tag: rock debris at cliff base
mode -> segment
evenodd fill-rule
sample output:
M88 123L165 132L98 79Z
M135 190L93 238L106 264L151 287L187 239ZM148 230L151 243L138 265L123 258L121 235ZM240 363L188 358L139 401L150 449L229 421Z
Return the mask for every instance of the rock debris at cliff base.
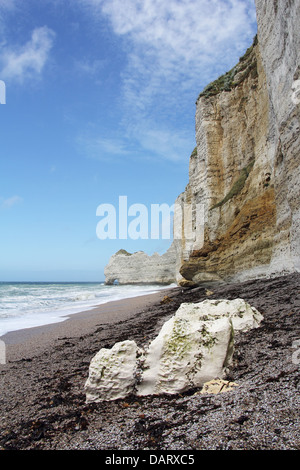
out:
M91 357L102 347L110 348L118 341L133 339L140 347L156 336L164 321L171 317L183 302L198 302L207 299L207 290L203 288L171 290L168 295L173 301L166 304L159 302L140 312L134 318L112 325L103 325L91 333L80 338L65 338L39 356L11 363L0 372L1 399L0 448L5 449L99 449L129 450L142 449L194 450L209 449L300 449L299 414L299 367L295 345L300 338L300 274L288 276L219 286L211 286L209 299L242 297L261 312L265 318L260 328L242 334L237 338L233 364L227 379L239 385L231 391L217 395L202 394L197 390L175 396L147 397L129 397L123 400L87 405L82 391Z
M253 328L258 328L263 319L261 314L242 299L226 300L208 300L198 303L183 303L172 317L166 321L156 338L144 349L139 348L135 342L126 340L115 344L112 349L101 349L93 358L89 367L89 376L85 385L86 397L86 403L92 403L118 399L133 395L141 396L158 395L173 395L189 391L191 389L200 388L209 381L226 376L229 365L232 360L235 337L240 331L247 331Z

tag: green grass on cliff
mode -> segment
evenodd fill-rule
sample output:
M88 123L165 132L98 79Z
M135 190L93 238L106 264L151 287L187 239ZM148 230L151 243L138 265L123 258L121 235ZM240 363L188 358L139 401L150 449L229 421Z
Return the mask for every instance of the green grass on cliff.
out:
M121 249L115 254L118 255L122 255L131 256L132 254L123 249Z
M197 156L197 146L196 146L193 151L191 155L191 157L193 157Z
M218 94L223 91L230 91L237 86L246 78L252 73L253 77L257 76L257 66L256 57L252 58L252 52L254 48L257 44L257 35L256 35L253 42L252 46L248 48L245 54L240 58L239 63L228 72L221 76L216 80L209 84L200 94L197 101L202 97L209 97L214 96Z
M238 178L234 183L230 190L224 198L219 202L211 207L210 210L212 210L218 207L220 207L235 196L239 194L243 188L248 177L252 169L254 164L254 160L252 160L247 166L242 169L240 174Z

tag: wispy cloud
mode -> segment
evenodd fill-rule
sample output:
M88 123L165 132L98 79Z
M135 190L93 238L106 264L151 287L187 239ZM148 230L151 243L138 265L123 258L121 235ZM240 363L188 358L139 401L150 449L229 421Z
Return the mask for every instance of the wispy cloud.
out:
M247 0L174 0L165 1L157 0L84 0L85 4L89 4L95 11L108 18L115 34L125 37L128 42L128 67L124 74L124 84L128 97L136 94L137 87L141 95L141 84L143 79L144 87L144 96L147 102L151 89L151 95L159 93L162 85L165 91L170 85L179 84L184 77L190 84L195 84L207 79L217 66L221 67L229 65L233 57L242 52L248 46L253 34L255 19L255 9L254 2ZM180 89L184 90L186 83L182 83Z
M14 196L4 199L5 198L0 198L0 207L3 209L9 209L23 201L23 199L17 195L14 195Z
M3 38L2 36L4 32L5 28L5 19L6 15L13 11L15 8L15 0L0 0L0 45L1 47L1 42L3 42Z
M93 11L93 18L97 19L97 15L104 16L110 23L113 33L122 38L122 42L127 59L127 64L121 75L122 86L123 126L129 134L133 128L135 135L139 136L141 148L149 149L159 140L162 158L168 153L164 149L168 145L164 142L166 137L176 134L178 117L181 113L194 112L192 108L199 93L209 82L232 67L250 44L256 31L255 1L242 0L76 0ZM177 152L168 152L176 156L183 146L180 145Z
M111 161L112 157L114 163L120 159L131 158L136 160L143 159L161 159L176 162L187 158L187 151L191 151L194 145L190 138L190 133L180 129L175 132L163 123L155 123L151 121L143 120L127 127L126 132L122 133L120 129L117 135L104 135L105 130L91 126L91 129L84 131L78 136L76 144L81 154L87 157L103 161Z
M82 74L84 74L92 76L96 76L103 69L105 61L99 60L91 60L86 59L79 61L80 60L75 61L75 67L76 71Z
M154 158L177 162L185 160L188 155L187 154L193 144L190 139L190 133L185 131L184 129L174 129L163 122L154 122L151 118L149 121L143 120L137 123L131 130L129 139L131 140L135 138L137 147L141 150L139 156L146 158L150 156Z
M0 0L0 18L2 18L2 14L6 11L11 11L15 8L16 0Z
M54 31L44 25L43 27L35 28L32 33L31 38L25 45L19 46L4 45L2 48L1 61L1 77L5 80L13 79L22 82L27 79L35 78L40 76L48 59L51 48L52 48L55 35Z
M118 139L111 137L101 137L101 131L94 130L93 132L89 131L83 132L78 136L76 144L82 154L90 158L104 161L107 160L107 161L114 157L114 162L116 159L130 156L130 152L128 149L124 140L120 138Z

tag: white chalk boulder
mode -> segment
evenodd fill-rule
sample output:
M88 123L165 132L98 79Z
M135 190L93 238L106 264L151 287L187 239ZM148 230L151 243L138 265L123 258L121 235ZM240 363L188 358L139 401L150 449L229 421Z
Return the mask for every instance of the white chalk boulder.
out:
M212 321L200 320L194 313L181 310L175 316L165 323L158 337L151 343L146 355L141 383L138 388L137 395L170 394L176 394L201 385L215 377L223 377L233 353L233 330L231 321L227 318L216 319Z
M114 400L125 397L134 392L136 383L136 376L139 358L142 353L134 341L125 341L117 343L110 349L101 349L91 361L89 369L89 375L85 385L86 399L87 403L98 402L109 400Z
M225 376L233 354L234 331L244 331L258 327L263 318L259 312L241 299L230 300L209 300L196 304L182 304L174 316L164 324L157 338L151 343L145 356L144 369L141 382L137 390L138 395L164 394L174 394L185 391L191 388L203 386L203 384L217 377L221 378Z
M159 334L151 343L146 351L139 349L134 341L127 341L116 343L112 349L101 349L91 361L88 378L85 385L87 403L124 398L132 393L140 396L179 393L192 388L202 387L205 383L217 378L223 379L230 364L234 349L234 332L245 331L258 327L263 319L262 315L242 299L230 300L207 300L196 304L186 303L182 304L173 317L164 324Z
M200 319L213 321L215 319L224 318L228 318L232 321L233 327L235 332L241 331L245 332L251 329L259 327L263 319L263 317L257 309L251 306L243 299L238 298L233 300L210 300L208 299L199 303L182 303L176 315L185 315L185 313L193 312L193 315Z

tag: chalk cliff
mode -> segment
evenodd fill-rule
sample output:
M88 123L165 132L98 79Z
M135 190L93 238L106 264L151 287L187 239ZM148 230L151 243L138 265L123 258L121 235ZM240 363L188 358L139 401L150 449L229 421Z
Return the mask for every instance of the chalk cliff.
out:
M118 272L117 262L126 274L122 280L135 282L152 279L176 278L176 282L183 286L200 285L203 281L240 280L291 273L300 270L300 27L300 2L295 0L280 1L274 0L256 0L258 31L253 43L233 69L209 85L200 93L196 105L196 146L190 158L189 169L189 182L185 190L176 200L174 218L174 242L171 250L172 256L161 257L159 263L139 254L132 258L113 258L108 269L108 283L114 277L110 270Z
M116 280L120 285L133 284L170 284L176 282L176 275L175 271L176 261L176 254L173 244L166 253L162 255L155 253L151 256L148 255L142 251L131 254L124 250L120 250L110 258L109 262L104 271L106 285L112 285Z
M196 147L190 158L189 182L185 192L176 200L181 207L191 205L193 233L191 238L185 238L183 227L176 227L178 221L175 213L174 226L176 233L183 233L182 239L176 241L179 271L177 281L182 285L198 284L206 280L220 280L247 279L299 271L300 265L300 193L300 138L299 125L300 103L294 89L300 77L299 57L300 47L300 3L295 1L284 2L257 0L258 35L253 44L232 70L205 88L197 100L196 115ZM196 217L201 207L202 218Z

